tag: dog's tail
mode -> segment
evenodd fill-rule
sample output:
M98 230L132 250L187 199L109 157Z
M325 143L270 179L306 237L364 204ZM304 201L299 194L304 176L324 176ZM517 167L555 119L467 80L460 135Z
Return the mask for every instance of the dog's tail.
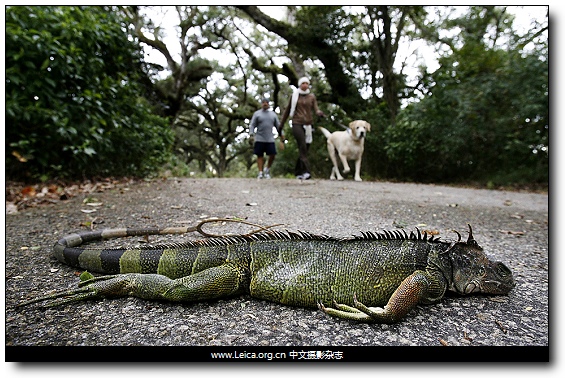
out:
M323 133L326 138L330 138L331 137L331 133L326 129L320 126L317 128Z

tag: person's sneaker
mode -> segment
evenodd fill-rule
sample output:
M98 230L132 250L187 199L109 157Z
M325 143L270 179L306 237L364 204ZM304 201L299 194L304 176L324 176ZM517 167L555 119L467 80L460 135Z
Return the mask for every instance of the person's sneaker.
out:
M303 174L303 179L306 180L310 179L311 177L310 173L307 172Z
M257 175L257 179L263 179L264 178L263 173L264 172L259 172L258 177Z
M270 174L270 170L269 168L265 168L263 174L265 179L269 179L271 178Z

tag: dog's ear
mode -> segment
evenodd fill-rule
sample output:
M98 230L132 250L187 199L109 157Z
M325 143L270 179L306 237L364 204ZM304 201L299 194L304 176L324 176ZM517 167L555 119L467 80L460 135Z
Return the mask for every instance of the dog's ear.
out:
M348 126L350 128L348 129L354 130L354 126L357 121L354 121L350 122Z
M367 133L368 132L371 130L371 125L367 122L365 121Z

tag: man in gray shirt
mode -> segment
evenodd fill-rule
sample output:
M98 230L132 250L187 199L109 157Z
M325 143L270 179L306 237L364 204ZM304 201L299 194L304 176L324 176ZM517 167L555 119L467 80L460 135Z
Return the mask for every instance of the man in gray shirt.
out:
M275 142L273 128L279 129L279 121L277 116L274 111L270 110L269 100L263 97L262 102L262 109L255 112L251 120L249 130L250 137L254 138L254 154L257 155L257 164L259 172L258 177L259 179L266 178L270 178L270 169L275 158L276 152ZM264 167L264 154L268 155L268 161L266 167Z

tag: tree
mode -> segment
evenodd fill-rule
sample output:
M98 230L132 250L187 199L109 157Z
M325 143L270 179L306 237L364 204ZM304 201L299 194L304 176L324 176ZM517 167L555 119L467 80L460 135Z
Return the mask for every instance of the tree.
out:
M329 92L320 94L320 100L338 105L351 116L364 112L368 101L371 106L378 106L383 102L388 110L390 121L392 125L400 108L400 99L413 96L413 88L407 88L402 71L396 73L394 68L400 43L408 36L415 36L413 20L422 20L427 15L423 7L396 7L384 6L364 7L366 11L354 12L346 7L315 6L289 7L289 11L293 14L292 22L278 21L266 15L256 6L238 6L256 22L286 40L289 46L289 52L296 52L305 59L317 59L323 64L324 76L329 85ZM362 92L369 92L370 96L367 100L361 97Z
M249 156L249 147L239 136L246 131L245 119L250 119L254 111L259 108L260 91L271 92L272 85L266 84L262 72L254 73L250 65L260 64L256 58L253 62L246 53L251 51L246 34L241 29L249 25L239 25L233 14L233 9L226 7L184 7L178 6L174 8L178 16L179 23L177 27L179 41L181 46L180 63L176 62L163 40L162 32L154 22L146 17L142 16L139 8L133 7L133 19L135 23L135 33L140 41L157 50L166 57L170 74L166 79L153 79L161 100L168 105L167 114L171 114L173 128L177 136L175 150L187 165L196 160L199 171L222 177L231 163L239 156ZM204 58L200 51L209 49L221 51L222 62L218 63L211 59ZM145 35L148 31L153 34L152 38Z
M332 91L324 96L320 96L321 100L341 105L346 111L354 111L363 100L358 90L348 77L340 62L341 49L340 44L335 42L336 36L347 37L349 27L346 15L337 7L304 7L296 13L297 23L304 27L297 27L287 23L273 19L262 12L255 6L237 6L256 22L272 32L285 39L288 43L290 48L294 50L305 58L319 59L324 66L325 75ZM291 84L297 86L298 77L291 77ZM337 34L335 28L343 29Z
M245 119L251 118L253 112L258 106L258 102L251 99L251 103L245 104L241 100L245 92L232 93L233 86L233 80L228 78L224 82L209 88L202 89L198 95L185 103L174 124L177 134L183 137L177 147L185 154L187 164L194 160L199 162L200 171L205 172L209 166L214 176L223 177L230 163L246 151L239 148L243 141L236 141L237 137L245 131Z
M416 15L419 8L384 8L374 9L374 18L354 14L345 7L289 7L289 17L284 23L266 16L255 7L239 7L261 27L254 27L231 8L205 7L176 7L180 25L191 26L191 34L179 26L182 50L181 61L194 62L197 68L202 46L229 52L236 57L232 66L242 77L240 83L244 88L241 101L247 103L246 95L254 93L253 84L258 80L263 83L260 92L273 94L274 108L287 106L291 88L282 86L280 80L286 78L290 84L296 84L299 77L306 74L313 77L317 96L322 106L331 109L331 114L343 120L348 114L351 119L368 116L380 125L385 125L395 118L400 103L399 96L406 94L402 74L395 73L392 68L400 39L404 32L408 15ZM190 102L197 93L197 84L202 85L203 80L192 82L192 86L183 84L176 72L181 72L180 65L173 60L168 48L163 44L160 28L147 19L139 17L140 11L136 8L136 33L142 42L154 47L166 57L171 75L167 80L156 83L159 93L167 95L171 113L180 116L189 105L182 105L185 101ZM371 95L367 102L360 95L368 86L372 86ZM358 77L358 73L363 70L370 71L366 76L372 78L368 83ZM311 60L308 74L304 70L305 60ZM400 30L393 36L392 19ZM385 96L376 89L384 82ZM142 30L151 31L153 38L145 37ZM287 47L278 36L282 36L289 42ZM376 50L371 47L380 44L382 39L382 46ZM276 33L264 33L263 27ZM381 18L385 20L386 28L382 28ZM320 62L324 64L320 69L315 65ZM297 29L294 24L306 25ZM383 113L387 119L381 123ZM191 156L200 155L193 150ZM388 109L388 115L381 110Z
M165 114L175 117L181 109L183 104L188 96L197 94L203 79L207 78L214 72L210 61L201 57L200 51L208 48L221 49L226 43L225 23L215 22L225 17L225 11L218 7L180 6L174 6L178 19L177 31L179 44L181 48L180 55L177 61L164 40L163 30L160 25L156 25L153 20L142 14L140 7L134 6L128 13L134 26L133 34L138 38L140 42L159 52L165 57L170 75L167 80L156 86L157 92L162 102L166 105Z
M160 167L169 158L172 138L165 119L152 114L147 102L142 96L144 90L138 83L143 74L138 46L128 39L123 20L115 9L104 7L56 7L52 6L30 7L6 7L6 165L8 178L31 179L61 177L89 177L97 175L144 175Z
M441 68L429 76L430 86L425 98L418 103L410 105L402 114L396 128L387 130L386 136L388 157L398 169L394 174L401 177L429 181L478 180L495 184L510 182L519 183L547 183L548 175L548 69L547 49L543 48L528 54L520 50L520 45L511 43L525 40L512 33L512 19L503 8L485 7L473 7L461 17L449 21L450 27L455 27L461 31L445 41L451 50L440 59Z

